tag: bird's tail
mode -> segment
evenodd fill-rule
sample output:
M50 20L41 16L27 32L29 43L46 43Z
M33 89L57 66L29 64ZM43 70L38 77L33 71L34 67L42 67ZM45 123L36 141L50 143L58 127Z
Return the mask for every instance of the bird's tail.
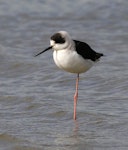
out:
M96 53L95 59L97 62L100 58L101 57L105 55L101 53Z

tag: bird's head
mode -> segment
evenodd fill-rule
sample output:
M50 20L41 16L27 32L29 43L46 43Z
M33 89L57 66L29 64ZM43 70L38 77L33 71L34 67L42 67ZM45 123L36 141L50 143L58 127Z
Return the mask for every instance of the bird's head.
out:
M67 48L70 44L71 42L71 38L69 34L65 31L60 31L56 33L51 36L50 43L50 47L47 48L41 52L34 56L37 56L43 53L48 50L52 49L53 47L53 49L59 51L57 50L62 50Z
M60 32L56 33L52 36L51 35L50 44L54 50L61 50L67 48L69 44L71 39L69 35L66 31L58 31Z

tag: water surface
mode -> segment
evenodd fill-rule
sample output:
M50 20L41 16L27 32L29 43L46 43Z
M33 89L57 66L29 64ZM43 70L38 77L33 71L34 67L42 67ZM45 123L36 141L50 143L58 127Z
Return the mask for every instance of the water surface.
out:
M128 150L128 79L127 59L128 53L128 36L127 32L128 26L128 8L127 10L128 2L127 0L120 1L118 0L98 0L96 1L92 0L66 1L62 0L58 2L38 0L24 1L15 0L7 1L1 0L0 5L0 149L3 150L54 150ZM75 123L72 118L73 112L73 97L75 89L75 81L76 75L68 73L58 69L55 65L52 58L52 51L47 52L40 56L35 58L34 55L48 46L49 46L49 39L52 34L60 30L65 30L69 32L74 39L85 41L94 49L98 52L106 54L93 68L86 73L80 75L79 97L77 111L78 120Z

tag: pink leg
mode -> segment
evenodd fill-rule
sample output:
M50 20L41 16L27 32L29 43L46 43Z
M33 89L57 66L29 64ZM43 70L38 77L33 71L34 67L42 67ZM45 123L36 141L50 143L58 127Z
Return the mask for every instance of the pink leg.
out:
M73 116L74 120L76 120L76 109L78 96L78 90L79 78L79 74L77 74L76 85L76 90L74 96L74 118Z

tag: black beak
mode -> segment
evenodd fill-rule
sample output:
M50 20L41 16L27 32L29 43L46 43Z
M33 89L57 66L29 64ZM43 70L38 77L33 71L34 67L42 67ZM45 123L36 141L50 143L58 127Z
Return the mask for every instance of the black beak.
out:
M45 52L46 51L50 50L51 48L52 50L52 46L51 46L47 48L41 52L35 55L35 57Z

